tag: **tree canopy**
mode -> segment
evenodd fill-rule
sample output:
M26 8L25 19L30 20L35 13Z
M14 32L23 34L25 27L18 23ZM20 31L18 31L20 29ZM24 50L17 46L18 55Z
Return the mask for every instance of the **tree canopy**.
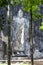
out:
M6 6L8 4L7 0L0 0L0 8Z

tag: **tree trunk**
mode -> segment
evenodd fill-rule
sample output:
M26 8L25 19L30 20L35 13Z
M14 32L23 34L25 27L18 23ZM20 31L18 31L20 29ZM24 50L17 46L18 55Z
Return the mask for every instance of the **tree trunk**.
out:
M10 63L11 57L11 36L10 38L11 34L11 29L10 25L11 21L10 16L10 5L8 5L8 14L7 12L8 16L8 65L11 65L11 61Z
M29 8L31 8L30 11L30 40L29 38L30 42L30 46L31 58L31 65L33 65L33 38L32 27L32 6Z
M11 26L10 28L11 24L11 20L12 20L10 13L11 15L10 11L11 13L11 8L10 7L12 3L13 5L13 0L9 1L11 0L9 0L8 5L8 13L7 11L8 19L8 65L11 65L11 59L12 51L11 40Z

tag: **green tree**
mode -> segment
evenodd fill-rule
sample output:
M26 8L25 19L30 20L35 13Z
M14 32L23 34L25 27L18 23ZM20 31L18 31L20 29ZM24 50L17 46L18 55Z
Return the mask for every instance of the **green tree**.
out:
M22 3L23 7L24 5L24 10L29 12L30 14L30 45L31 57L31 64L33 65L34 64L33 61L33 31L32 33L33 29L32 31L33 25L33 21L35 21L41 18L42 17L40 13L41 12L37 13L35 12L38 11L40 11L39 6L40 5L41 5L42 0L24 0Z

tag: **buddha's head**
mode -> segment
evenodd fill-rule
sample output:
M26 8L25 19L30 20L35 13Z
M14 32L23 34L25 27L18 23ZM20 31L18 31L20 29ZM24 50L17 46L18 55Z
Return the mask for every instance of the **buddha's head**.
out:
M20 8L18 12L18 17L21 18L23 17L23 12Z

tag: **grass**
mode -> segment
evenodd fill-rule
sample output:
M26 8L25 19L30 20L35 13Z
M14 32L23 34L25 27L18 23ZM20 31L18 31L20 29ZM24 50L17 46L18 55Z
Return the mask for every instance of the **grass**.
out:
M11 65L30 65L32 64L24 63L14 63L16 64L12 63L14 64L11 63ZM0 63L0 65L9 65L6 63Z

